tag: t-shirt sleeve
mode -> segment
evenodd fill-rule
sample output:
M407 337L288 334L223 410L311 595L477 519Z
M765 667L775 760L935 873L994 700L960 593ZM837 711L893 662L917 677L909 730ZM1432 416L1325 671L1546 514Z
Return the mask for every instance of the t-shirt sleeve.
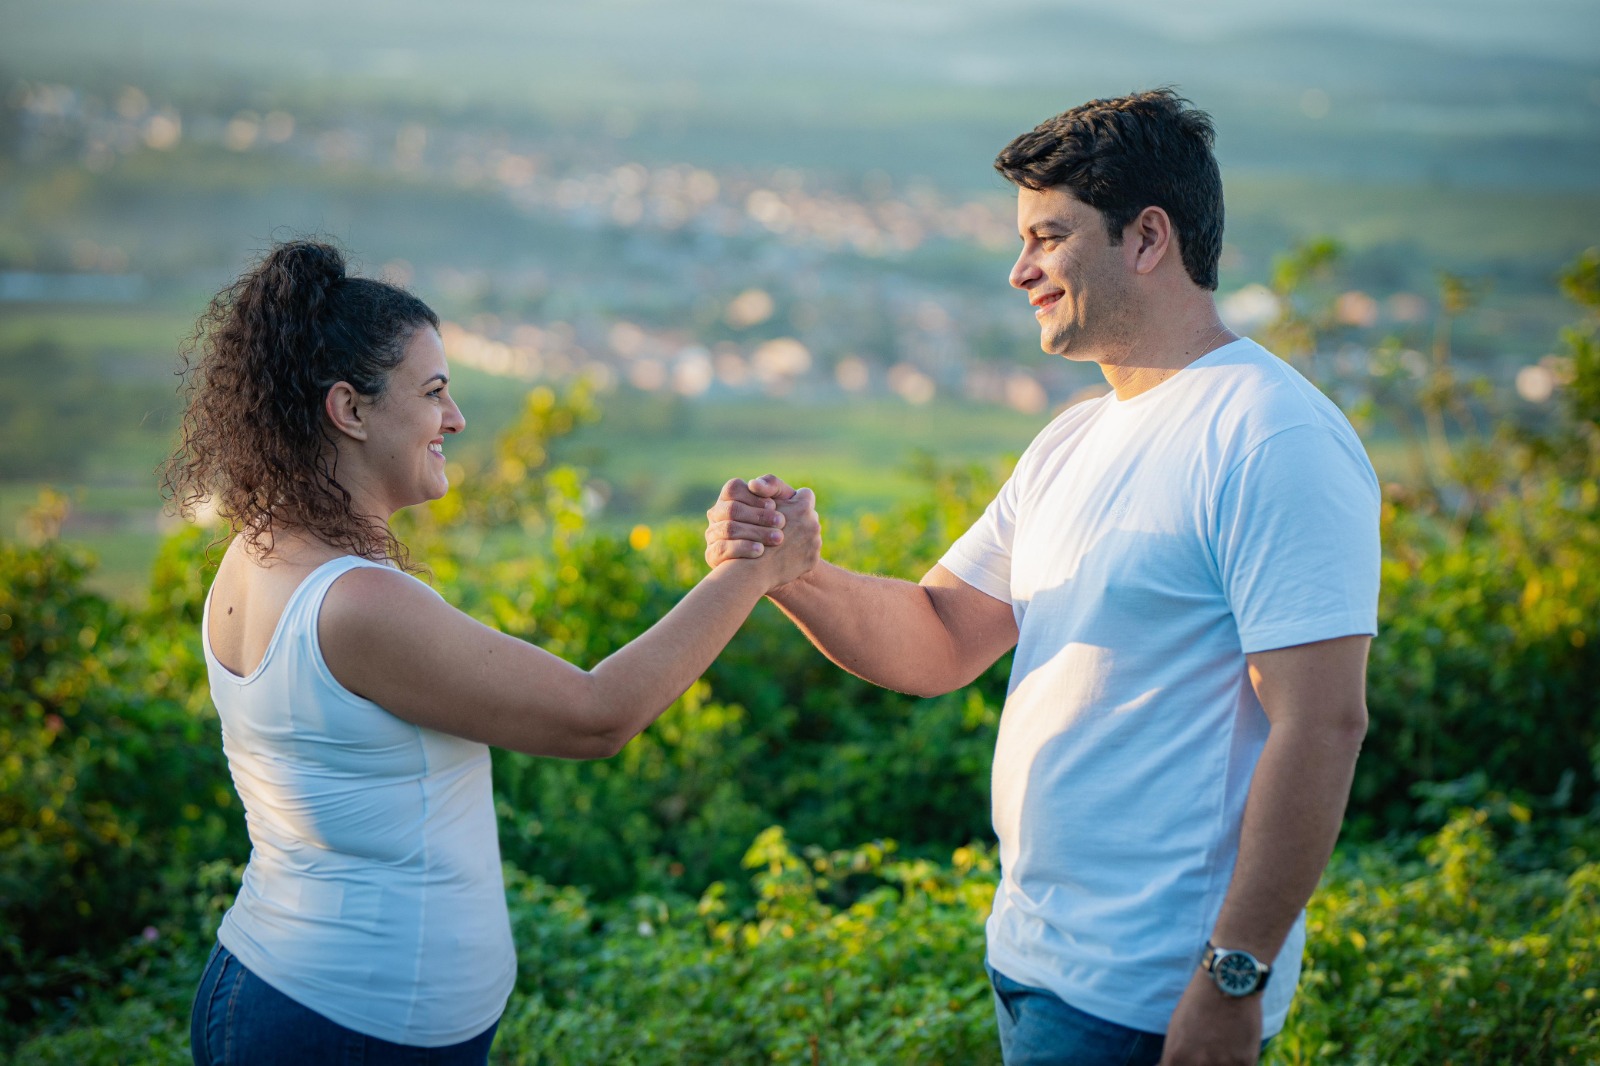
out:
M981 516L947 551L939 563L965 583L994 598L1008 603L1012 602L1011 587L1011 561L1017 514L1018 474L1014 472Z
M1318 425L1302 425L1277 433L1254 448L1226 478L1214 515L1213 544L1223 588L1237 623L1243 653L1250 653L1346 636L1376 634L1380 559L1379 530L1380 490L1369 461L1355 439Z

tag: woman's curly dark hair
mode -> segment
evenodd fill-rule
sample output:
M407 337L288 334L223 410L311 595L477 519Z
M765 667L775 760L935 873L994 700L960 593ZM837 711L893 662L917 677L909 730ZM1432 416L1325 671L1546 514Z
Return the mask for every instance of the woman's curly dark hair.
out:
M265 551L276 528L297 527L353 554L407 565L405 550L380 517L355 513L348 490L338 481L336 439L323 411L328 388L343 380L364 396L379 397L417 327L440 325L436 314L416 297L388 283L347 275L344 256L335 247L318 241L298 240L277 245L255 266L214 297L183 350L186 403L179 446L163 467L163 494L187 518L207 499L253 552Z

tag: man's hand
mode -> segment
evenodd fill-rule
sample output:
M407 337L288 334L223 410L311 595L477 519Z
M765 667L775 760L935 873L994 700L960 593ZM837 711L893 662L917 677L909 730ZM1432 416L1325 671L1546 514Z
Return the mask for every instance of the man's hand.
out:
M708 527L705 534L707 545L705 557L708 566L713 568L727 559L760 557L768 546L781 544L784 538L783 529L789 520L778 502L790 500L796 491L774 475L768 474L749 482L735 478L726 483L715 505L706 512Z
M729 565L754 566L762 568L768 582L768 592L787 586L805 576L820 560L821 538L820 524L814 509L814 496L810 488L800 488L789 498L777 502L776 512L783 521L781 543L762 549L761 559L754 561L732 561Z
M1209 974L1198 966L1172 1017L1159 1066L1254 1066L1259 1060L1263 1026L1260 994L1239 998L1227 996L1218 989Z

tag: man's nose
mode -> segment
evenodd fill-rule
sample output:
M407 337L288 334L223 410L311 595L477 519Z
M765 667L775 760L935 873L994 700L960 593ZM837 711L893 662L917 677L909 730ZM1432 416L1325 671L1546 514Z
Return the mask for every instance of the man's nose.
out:
M1019 256L1010 271L1009 282L1012 286L1021 289L1025 289L1041 275L1038 269L1034 264L1028 252L1024 250Z

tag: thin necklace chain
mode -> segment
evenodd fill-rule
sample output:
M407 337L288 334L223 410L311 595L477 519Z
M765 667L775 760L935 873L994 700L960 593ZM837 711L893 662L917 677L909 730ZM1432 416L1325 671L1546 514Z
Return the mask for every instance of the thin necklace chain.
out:
M1201 356L1207 354L1215 343L1226 334L1232 331L1225 323L1221 328L1208 339L1202 347L1200 351Z

